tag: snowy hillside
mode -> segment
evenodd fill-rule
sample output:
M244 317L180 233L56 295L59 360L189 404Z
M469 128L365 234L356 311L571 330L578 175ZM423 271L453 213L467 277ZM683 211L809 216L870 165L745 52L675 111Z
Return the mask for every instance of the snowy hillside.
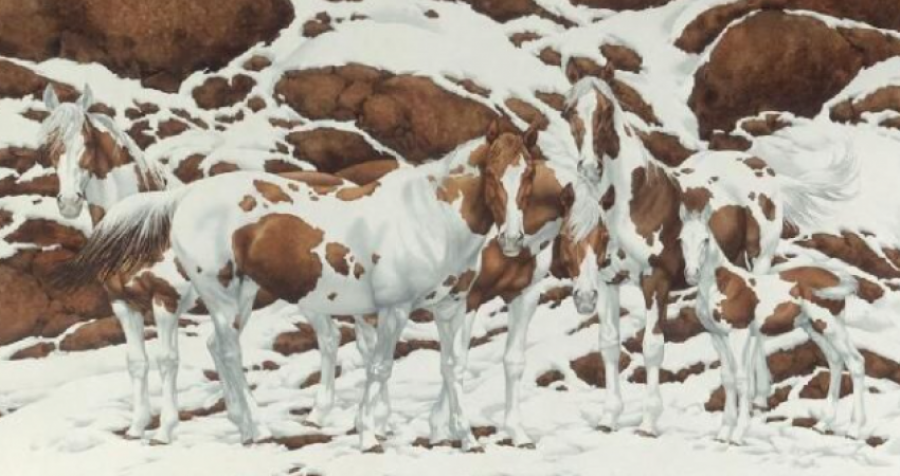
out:
M900 205L900 7L872 0L751 0L305 0L163 2L128 7L108 0L68 2L81 7L0 4L0 475L372 476L379 475L896 475L900 467ZM641 297L631 288L623 300L623 429L609 434L596 430L605 392L596 318L580 315L552 282L530 328L523 388L523 417L537 449L515 449L498 430L503 420L506 307L498 299L479 311L465 383L466 409L486 452L474 455L449 446L429 447L428 414L441 386L436 331L433 322L411 322L403 336L391 382L394 434L384 444L385 454L360 454L352 429L365 375L351 326L343 322L337 409L328 426L318 429L302 424L314 401L320 358L310 326L281 302L256 312L242 336L245 370L275 441L245 447L224 412L219 382L205 342L214 330L207 315L189 315L180 323L179 426L174 444L160 447L121 437L130 419L131 396L122 333L99 283L70 294L52 287L52 272L82 246L91 227L86 211L78 220L63 220L56 208L57 180L37 152L40 123L47 115L40 94L51 83L63 101L73 101L88 83L98 101L93 110L108 114L152 159L162 162L185 182L242 169L282 172L314 169L361 181L387 170L433 161L484 133L494 118L517 130L542 121L539 145L547 160L573 161L575 144L561 111L572 83L587 75L608 81L651 155L671 166L702 150L743 150L767 160L777 171L802 171L848 153L860 160L859 193L810 227L790 234L779 249L779 261L801 262L824 255L868 284L847 312L851 336L866 358L868 421L863 442L844 438L852 402L842 398L836 434L826 436L811 429L825 410L828 375L825 359L802 331L771 339L766 346L775 383L769 411L756 415L744 447L714 442L723 404L718 357L686 301L672 307L662 374L665 405L659 438L638 437L645 376L639 336ZM158 413L161 390L154 362L150 372L152 408Z

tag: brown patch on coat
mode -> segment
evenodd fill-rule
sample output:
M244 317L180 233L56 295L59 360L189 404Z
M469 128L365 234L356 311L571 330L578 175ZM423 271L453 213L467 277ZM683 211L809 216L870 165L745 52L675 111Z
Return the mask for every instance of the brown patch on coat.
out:
M570 130L575 141L576 145L579 150L582 148L586 133L584 121L577 112L576 108L573 107L568 109L564 112L563 117L569 125Z
M799 305L793 302L789 301L778 304L772 314L764 318L762 325L760 326L760 330L764 335L771 336L783 334L789 332L794 329L795 325L796 319L801 313L801 309Z
M338 294L336 292L332 292L327 295L327 299L331 301L334 301L336 298Z
M239 204L239 206L243 211L248 212L252 211L256 207L257 203L256 199L250 195L245 195Z
M748 166L752 170L756 171L764 169L767 167L767 163L763 159L756 157L752 157L743 160L743 163Z
M122 295L131 305L136 306L144 312L152 311L150 303L160 305L168 311L172 313L176 312L181 296L168 281L161 278L148 270L133 277L122 289Z
M373 252L371 260L373 265L377 265L381 258L382 257L378 254Z
M632 186L630 206L630 215L637 231L646 241L648 245L652 245L655 233L661 230L667 222L678 216L677 206L679 193L677 187L665 176L665 172L651 164L645 167L636 168L632 174ZM648 170L650 175L656 175L651 179L648 175Z
M694 187L691 187L686 189L682 195L682 202L687 210L691 212L701 212L707 207L712 197L712 193L707 188L703 187L698 188Z
M741 267L745 262L753 260L759 256L761 251L760 238L760 226L750 210L746 207L734 205L729 205L716 209L712 214L709 221L709 227L718 244L730 262Z
M344 276L348 276L350 272L350 266L347 257L350 252L349 248L342 244L334 242L330 242L326 244L326 260L334 271Z
M98 205L88 203L88 207L90 216L93 224L96 225L102 220L106 213L106 210L102 207Z
M359 263L355 263L353 270L353 274L356 279L360 279L360 277L364 274L365 270L363 266Z
M455 295L461 293L468 292L476 276L475 271L470 269L461 274L452 288L450 292Z
M134 161L127 149L118 143L112 135L93 126L90 121L86 121L82 131L85 149L79 163L82 168L89 171L96 177L102 180L106 178L110 171L123 165L128 164ZM156 187L156 191L162 187Z
M513 258L507 257L503 254L497 241L493 238L482 251L482 261L481 268L474 283L470 288L466 306L469 311L477 309L480 305L499 296L507 303L516 298L531 283L536 265L535 257L528 252L524 252Z
M770 221L774 221L776 217L776 209L775 205L771 199L764 194L760 194L758 198L758 202L765 217Z
M614 207L616 198L615 187L611 185L601 198L600 204L604 211L608 211Z
M234 277L234 268L233 263L230 259L217 274L217 278L220 284L225 288L229 287Z
M313 250L323 242L324 232L312 226L300 218L289 214L271 214L252 224L246 225L235 232L232 241L237 269L277 297L292 302L297 302L315 289L321 276L323 267L321 259Z
M256 189L265 199L271 203L275 203L284 202L293 203L293 199L279 186L273 183L260 180L254 180L253 184Z
M717 318L723 319L736 329L744 329L748 327L753 319L759 300L755 292L742 277L721 266L716 271L716 282L718 290L725 296L719 305L719 309L715 312Z

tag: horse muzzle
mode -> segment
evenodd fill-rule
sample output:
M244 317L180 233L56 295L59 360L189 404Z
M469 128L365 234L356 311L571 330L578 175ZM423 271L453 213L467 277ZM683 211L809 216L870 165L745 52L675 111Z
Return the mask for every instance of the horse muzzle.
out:
M587 315L595 312L598 300L598 290L584 291L576 291L574 292L573 299L575 304L576 310L579 314Z
M69 197L57 196L57 203L60 214L67 219L76 219L81 213L84 202L83 198L79 197Z
M502 253L507 257L518 257L524 247L524 233L520 232L511 236L508 234L502 234L498 239Z

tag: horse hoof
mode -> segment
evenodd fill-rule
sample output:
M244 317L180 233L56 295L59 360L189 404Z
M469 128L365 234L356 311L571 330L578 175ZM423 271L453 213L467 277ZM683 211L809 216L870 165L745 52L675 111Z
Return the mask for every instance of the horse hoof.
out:
M323 427L322 426L312 421L307 420L300 423L303 424L301 425L316 429L320 429Z
M159 439L154 438L150 439L149 444L151 446L167 446L171 443L170 442L161 440Z
M612 427L607 425L602 425L602 424L597 427L597 431L608 434L613 432L614 431Z
M517 445L517 448L525 450L536 450L536 444L532 442L528 443L525 443Z
M475 446L470 448L465 451L466 453L475 454L481 454L485 453L485 449L481 446Z
M635 433L637 435L646 438L656 439L658 436L655 431L650 431L641 429L637 429Z

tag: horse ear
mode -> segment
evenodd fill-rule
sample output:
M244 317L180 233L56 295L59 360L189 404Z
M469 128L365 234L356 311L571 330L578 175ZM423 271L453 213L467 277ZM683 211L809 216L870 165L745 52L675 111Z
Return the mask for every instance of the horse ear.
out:
M47 110L50 111L54 110L55 108L59 106L59 100L52 85L48 84L45 89L43 95L43 101Z
M566 63L564 68L564 72L567 78L571 84L577 83L583 76L581 72L573 60L569 59Z
M535 120L529 127L525 132L523 138L526 148L531 149L536 146L540 128L541 128L541 123L539 120Z
M85 84L83 92L78 102L79 106L86 111L93 105L94 101L92 90L88 84Z
M573 185L569 182L563 189L560 195L560 203L564 212L568 212L574 204L575 198L575 193Z
M494 119L490 124L486 133L486 139L489 144L495 142L500 135L501 131L501 126L498 120Z

